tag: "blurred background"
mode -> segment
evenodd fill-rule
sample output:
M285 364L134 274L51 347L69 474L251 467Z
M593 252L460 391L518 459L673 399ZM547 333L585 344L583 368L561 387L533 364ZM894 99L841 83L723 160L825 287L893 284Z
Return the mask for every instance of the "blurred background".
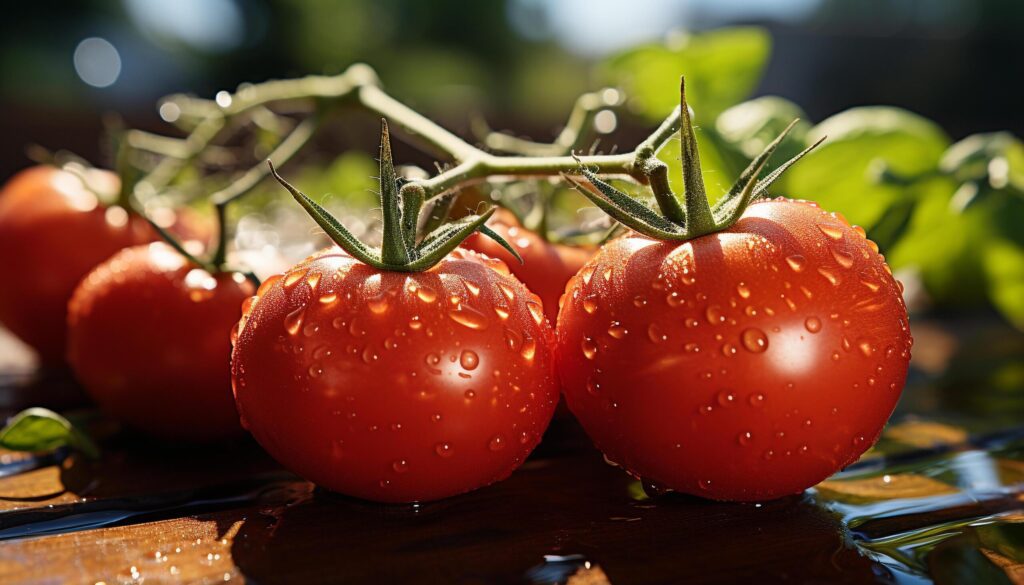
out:
M752 95L773 94L798 102L815 122L853 105L879 104L899 105L934 120L954 138L993 129L1024 133L1024 112L1021 107L1024 4L1014 0L637 0L502 0L487 2L389 0L91 0L76 1L41 0L20 4L15 15L0 21L0 174L28 165L23 148L31 141L52 149L67 148L99 163L100 114L117 111L132 127L162 129L155 100L172 92L190 92L207 98L246 81L340 71L356 60L376 66L390 93L458 129L468 130L467 111L483 112L492 123L543 139L553 135L579 93L600 83L591 65L633 45L659 41L682 30L698 31L736 24L765 26L772 39L771 55Z

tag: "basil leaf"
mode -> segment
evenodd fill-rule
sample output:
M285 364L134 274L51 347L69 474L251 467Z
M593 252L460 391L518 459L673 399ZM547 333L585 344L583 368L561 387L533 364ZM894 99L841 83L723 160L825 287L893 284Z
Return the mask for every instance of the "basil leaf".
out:
M72 425L66 418L48 409L35 407L27 409L12 417L4 428L0 430L0 446L15 451L50 451L66 445L92 458L98 457L99 449L87 435Z

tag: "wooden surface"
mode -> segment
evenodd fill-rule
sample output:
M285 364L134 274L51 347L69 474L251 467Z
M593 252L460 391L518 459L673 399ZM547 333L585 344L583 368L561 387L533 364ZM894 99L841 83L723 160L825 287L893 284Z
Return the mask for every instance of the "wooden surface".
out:
M556 421L538 452L507 481L463 496L417 506L381 506L324 492L280 469L250 441L200 448L174 448L121 432L106 438L104 457L94 462L62 454L44 458L0 452L0 510L0 583L429 583L617 583L818 583L929 582L1023 582L1024 530L1024 431L1015 427L979 430L902 415L876 450L843 473L803 495L761 505L715 503L674 494L649 498L637 482L603 461L570 418ZM68 406L83 402L75 386L59 375L36 381L13 368L0 377L0 399L5 412L39 402Z

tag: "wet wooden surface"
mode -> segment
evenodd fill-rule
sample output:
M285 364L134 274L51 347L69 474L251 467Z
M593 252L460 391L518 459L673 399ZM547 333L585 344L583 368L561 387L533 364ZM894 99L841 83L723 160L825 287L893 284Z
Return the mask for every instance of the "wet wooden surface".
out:
M326 493L282 470L249 441L199 448L172 447L96 426L106 436L104 457L94 462L61 453L47 458L0 452L0 552L0 583L495 583L844 583L907 582L1024 582L1024 430L1011 424L985 428L922 419L903 412L877 449L846 471L806 494L760 505L715 503L681 495L647 496L639 483L604 462L571 420L558 420L535 455L507 481L460 497L417 506L381 506ZM83 401L73 384L58 376L36 381L24 371L10 366L0 377L0 400L5 414L31 403L71 407ZM932 400L924 391L907 399L913 409Z

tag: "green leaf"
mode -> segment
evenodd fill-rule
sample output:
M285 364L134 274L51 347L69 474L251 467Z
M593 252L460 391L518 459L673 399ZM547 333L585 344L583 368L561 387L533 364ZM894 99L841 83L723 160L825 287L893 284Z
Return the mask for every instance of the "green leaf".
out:
M734 146L748 159L754 159L795 120L799 120L777 147L776 160L780 162L790 159L803 149L811 125L802 109L793 102L777 96L763 96L736 105L722 112L715 122L715 129L722 139ZM768 164L769 171L776 165Z
M754 27L737 27L690 35L680 35L665 44L639 46L613 56L599 66L598 73L604 82L624 89L632 109L650 121L659 121L677 105L679 96L670 80L675 80L681 75L686 75L688 99L696 114L694 119L699 123L711 123L720 112L750 95L759 81L771 50L771 38L765 29Z
M915 196L913 187L882 182L876 177L880 163L899 176L916 176L934 171L949 142L943 131L931 121L902 109L880 106L852 108L829 118L809 130L807 137L808 142L827 136L825 143L809 154L782 178L777 189L788 196L817 201L826 209L843 213L852 223L868 226L873 225L900 197Z
M88 436L76 428L65 418L51 410L36 407L27 409L12 417L4 428L0 430L0 447L16 451L50 451L63 446L68 446L94 458L99 455L99 449Z
M1024 247L1005 238L993 238L981 249L981 261L988 280L987 287L990 300L1009 322L1019 329L1024 330Z

